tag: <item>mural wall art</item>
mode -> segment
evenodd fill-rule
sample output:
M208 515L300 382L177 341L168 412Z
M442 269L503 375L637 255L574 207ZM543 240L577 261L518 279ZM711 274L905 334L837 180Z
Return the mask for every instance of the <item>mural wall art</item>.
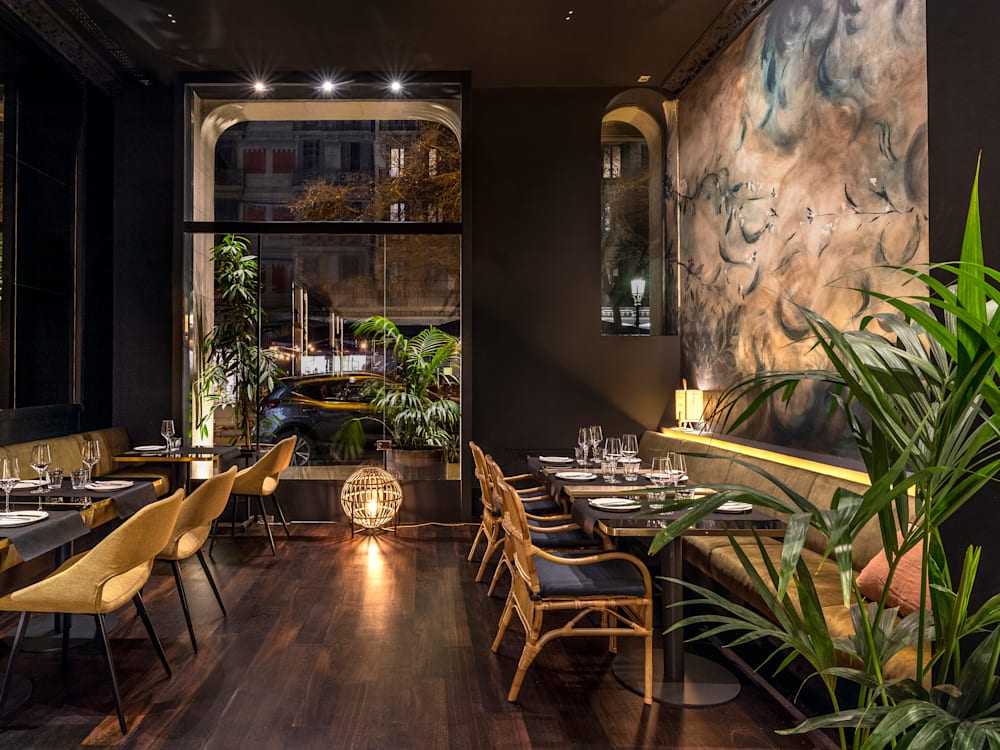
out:
M824 366L823 357L814 351L796 304L819 312L843 328L856 327L863 316L874 311L874 300L851 289L865 287L896 293L902 281L882 264L920 264L928 261L927 98L925 8L922 0L776 0L682 92L679 103L680 275L683 355L688 383L707 390L721 389L741 375L772 369ZM763 410L741 436L775 444L849 455L844 426L829 422L827 393L802 391L793 404Z

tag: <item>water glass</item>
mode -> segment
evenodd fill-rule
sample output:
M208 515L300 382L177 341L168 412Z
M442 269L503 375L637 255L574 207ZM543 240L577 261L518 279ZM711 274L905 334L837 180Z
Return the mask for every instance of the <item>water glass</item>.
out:
M48 471L48 489L52 490L56 490L61 488L64 472L63 468L55 468Z
M588 445L581 445L575 447L574 451L575 455L575 459L578 466L583 467L587 465L587 459L589 447Z
M0 488L5 492L5 500L4 513L11 513L10 500L10 493L13 488L20 480L19 463L16 457L0 459Z
M166 451L170 451L171 447L171 440L175 433L174 423L172 419L166 419L161 421L160 435L164 438Z
M603 479L608 483L616 483L615 473L617 466L617 460L613 458L606 458L601 460L601 470Z
M681 500L693 500L695 497L695 489L692 487L677 487L675 494L676 499Z
M73 489L83 489L89 481L89 470L86 468L80 468L71 470L71 485Z
M623 474L625 481L633 482L637 480L639 473L640 462L636 460L624 459L622 461Z

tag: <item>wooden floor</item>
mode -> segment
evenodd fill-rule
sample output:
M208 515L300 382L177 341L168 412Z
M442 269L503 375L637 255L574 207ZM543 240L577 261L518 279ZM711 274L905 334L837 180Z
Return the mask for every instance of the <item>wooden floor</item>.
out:
M485 597L486 586L473 581L475 566L465 561L473 529L469 527L401 529L398 536L354 537L341 525L294 525L292 539L279 538L278 557L271 557L258 527L250 538L218 543L213 568L230 612L223 618L195 561L185 563L185 578L202 651L193 655L168 569L157 567L144 596L175 673L168 681L133 611L123 610L111 640L131 733L120 736L101 658L92 643L73 650L64 673L57 654L25 654L16 670L34 682L29 702L0 718L0 748L56 748L118 746L133 748L575 748L811 748L806 738L777 736L772 730L791 725L787 715L756 687L747 685L735 701L709 709L680 709L661 705L647 706L613 677L606 639L565 639L548 645L528 673L518 705L504 700L524 640L519 625L512 625L497 656L488 651L504 599Z

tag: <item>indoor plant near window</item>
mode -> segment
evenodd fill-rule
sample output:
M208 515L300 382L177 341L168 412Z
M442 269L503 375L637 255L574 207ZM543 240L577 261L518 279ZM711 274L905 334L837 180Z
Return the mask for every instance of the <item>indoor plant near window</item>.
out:
M215 324L202 343L203 367L196 383L200 396L211 405L199 422L199 427L206 436L209 421L216 411L225 406L232 406L238 441L247 451L252 447L256 422L258 395L274 387L276 380L282 373L271 351L259 346L258 335L259 312L257 303L259 266L256 256L249 253L249 239L229 233L211 250L216 280Z
M779 670L795 656L806 658L830 694L833 710L789 731L837 728L842 747L978 748L1000 746L996 670L1000 654L1000 596L994 596L973 613L970 602L980 551L970 547L956 581L951 577L939 526L996 476L1000 467L1000 289L1000 272L984 266L979 220L977 170L960 262L940 263L926 270L898 269L931 291L897 299L871 291L896 311L866 319L858 331L844 332L809 310L800 310L832 366L828 370L769 372L748 378L723 394L718 413L735 427L773 396L789 397L799 383L814 381L830 384L871 478L871 489L860 495L839 489L827 511L750 464L745 465L772 480L782 497L735 485L716 485L720 492L685 515L654 541L655 550L677 536L684 528L726 500L741 498L789 515L780 562L757 570L734 541L734 548L770 616L729 601L707 589L685 584L714 609L687 618L680 625L710 624L703 636L724 634L741 643L767 637L778 643ZM827 553L840 571L844 603L852 608L855 635L846 639L831 639L809 570L799 557L810 525L827 535ZM851 543L858 529L877 517L889 567L887 589L876 602L864 599L851 566ZM890 582L908 551L920 559L920 608L903 618L885 601ZM905 679L886 679L884 667L895 653L916 645L916 673ZM857 707L842 708L838 679L856 684Z
M361 420L368 419L381 423L387 431L392 447L386 452L386 466L389 471L405 479L442 479L446 477L446 462L456 457L461 413L460 404L453 396L453 392L460 384L461 346L456 337L431 325L410 338L406 337L394 322L383 316L373 316L355 325L355 335L369 339L373 349L383 348L396 366L384 379L373 381L366 387L366 394L375 413L379 415L348 420L338 433L334 445L341 457L351 458L361 454L364 439Z

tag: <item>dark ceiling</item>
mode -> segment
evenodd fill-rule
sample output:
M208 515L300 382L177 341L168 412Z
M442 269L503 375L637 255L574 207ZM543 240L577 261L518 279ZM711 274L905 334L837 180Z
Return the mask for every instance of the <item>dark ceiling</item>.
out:
M52 39L61 32L42 16L55 16L72 37L124 81L171 81L177 72L234 71L257 75L287 71L332 74L342 71L368 71L401 74L411 71L470 71L474 87L515 87L634 86L640 75L650 75L649 85L669 89L699 66L697 58L712 54L767 2L763 0L506 0L490 3L473 0L356 0L349 2L307 0L2 0L4 5L69 58L66 39Z

